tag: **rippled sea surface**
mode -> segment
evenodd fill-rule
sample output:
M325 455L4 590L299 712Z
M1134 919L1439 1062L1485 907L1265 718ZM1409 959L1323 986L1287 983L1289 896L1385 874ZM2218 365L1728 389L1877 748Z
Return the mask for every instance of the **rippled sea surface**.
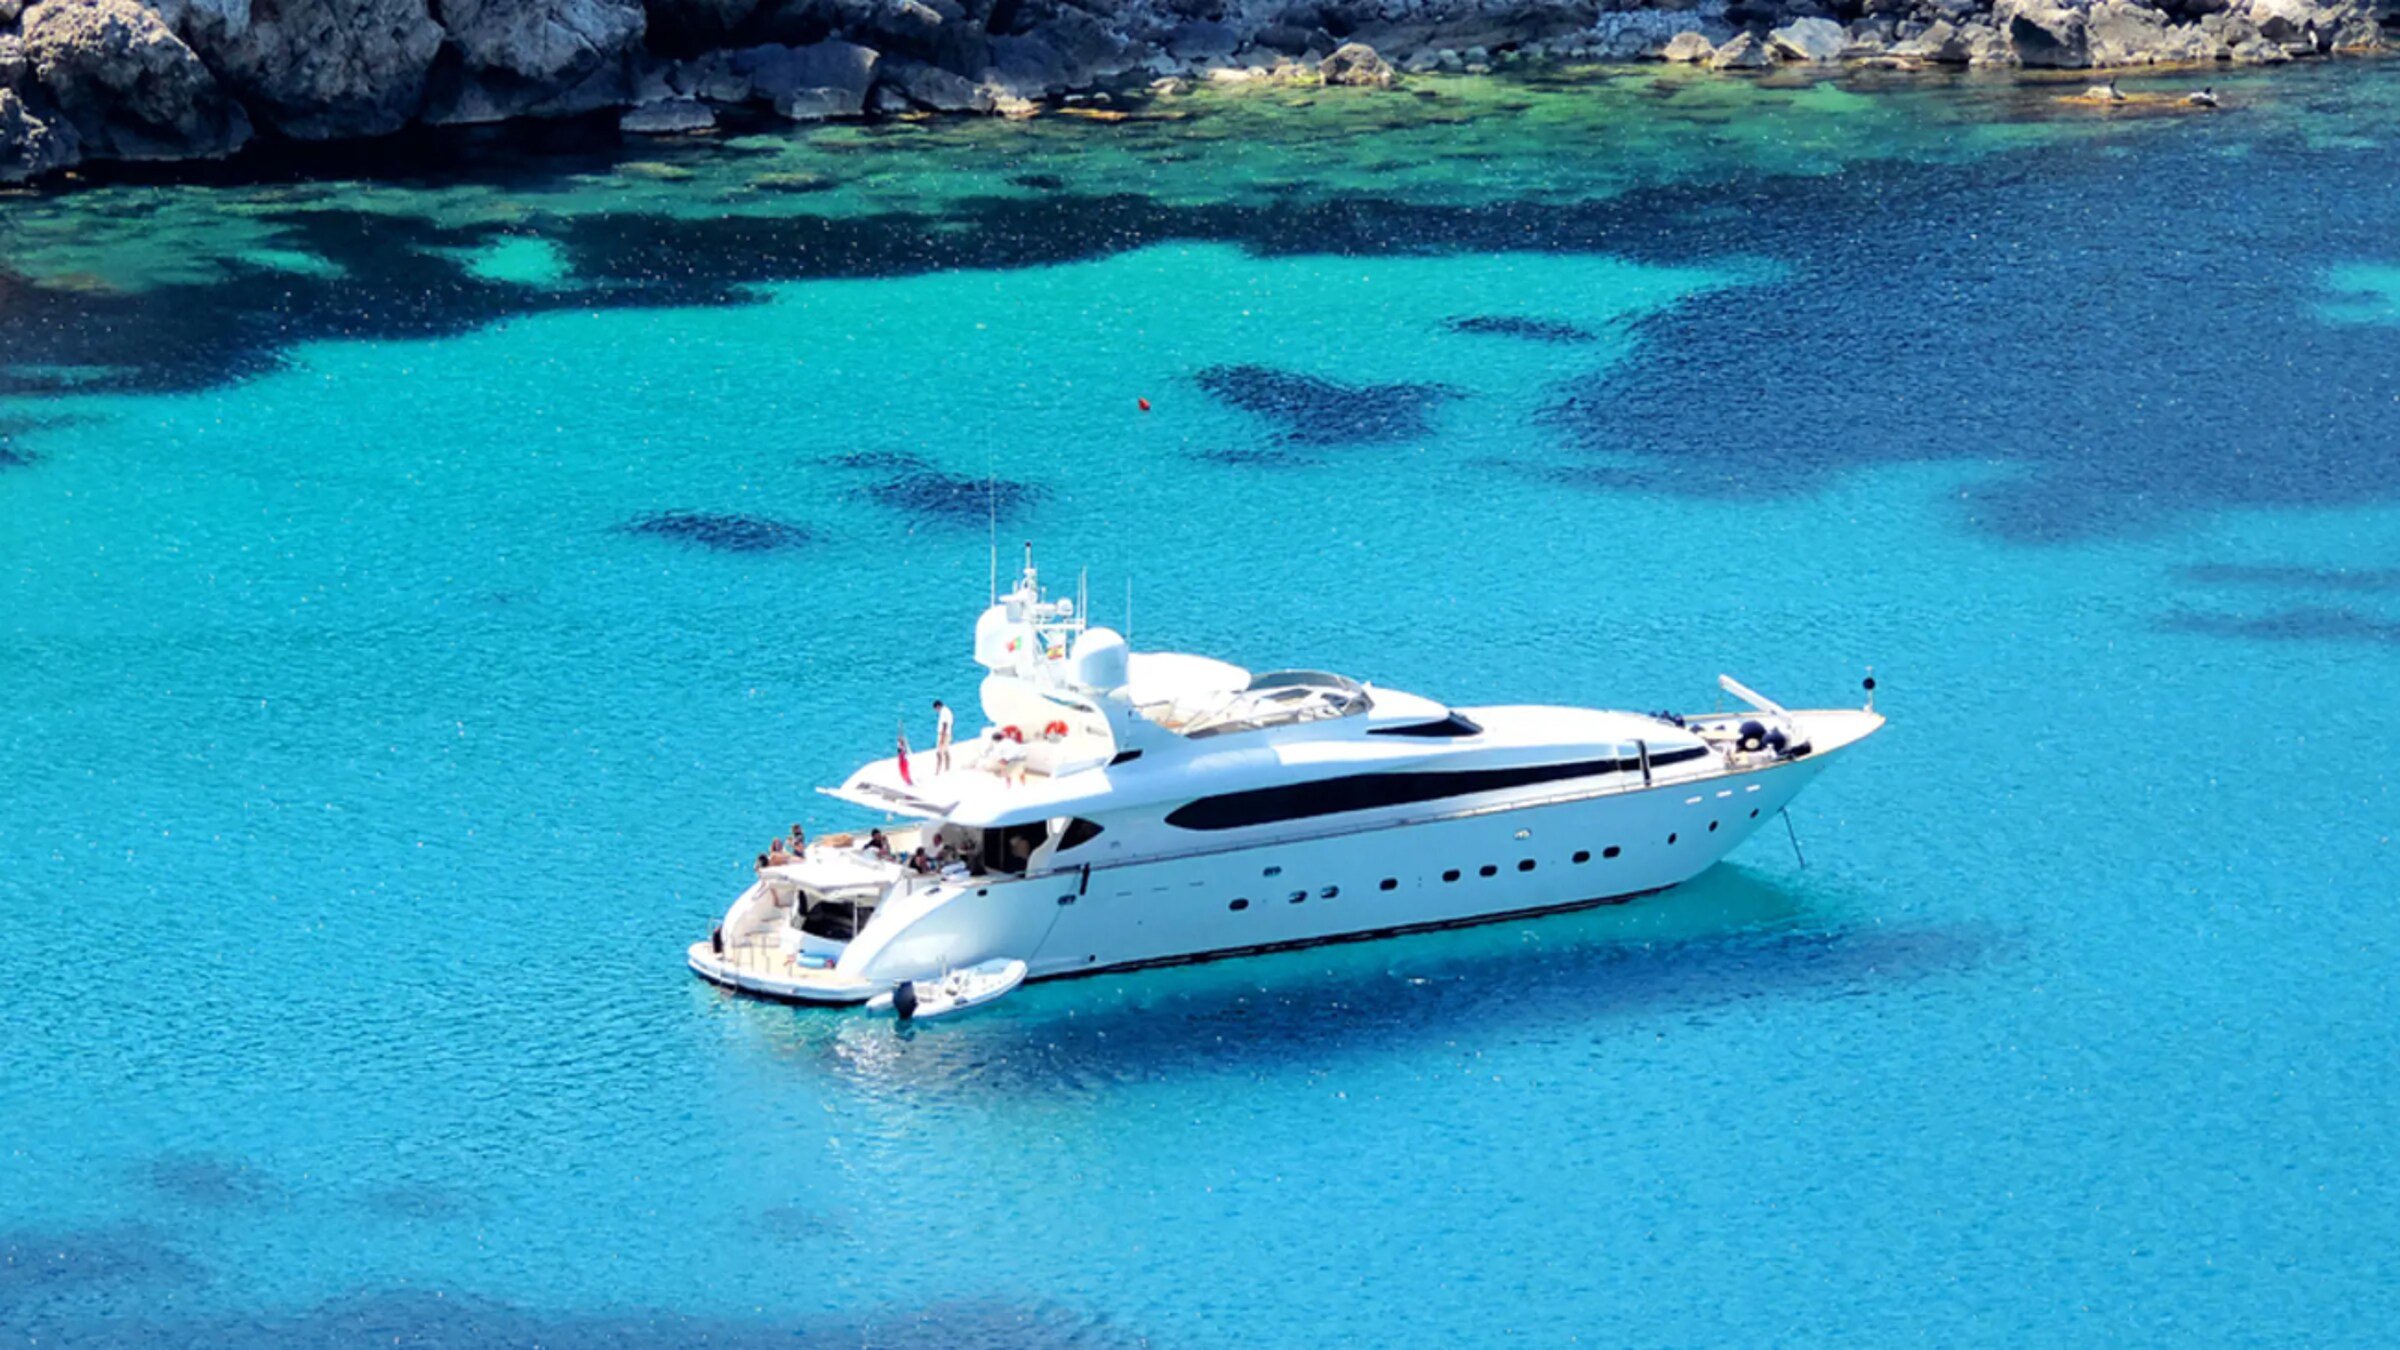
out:
M2395 1314L2395 793L2383 711L2400 655L2400 67L2370 61L2219 81L2220 116L2094 117L2043 83L1749 84L1646 72L1169 102L1130 122L905 123L658 147L476 145L321 177L108 184L0 204L0 1339L29 1341L1070 1344L2382 1340ZM1452 700L1707 707L1720 670L1795 704L1847 704L1872 663L1891 729L1824 776L1778 832L1681 890L1579 915L1027 990L975 1019L924 1027L727 1000L681 969L771 833L845 818L810 790L887 747L895 718L973 698L968 632L986 587L986 504L1066 582L1088 567L1095 612L1145 645L1341 670Z

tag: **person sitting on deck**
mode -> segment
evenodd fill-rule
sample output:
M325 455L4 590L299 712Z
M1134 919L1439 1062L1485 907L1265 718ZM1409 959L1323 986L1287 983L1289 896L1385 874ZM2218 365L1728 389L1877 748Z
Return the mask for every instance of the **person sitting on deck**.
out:
M762 873L770 866L768 853L762 853L756 857L755 870Z
M920 847L912 851L907 861L908 870L917 875L932 875L936 870L935 864L924 848Z
M871 831L864 847L866 852L875 857L889 861L892 854L888 840L880 827Z
M789 849L796 859L805 855L806 845L806 837L803 825L795 822L791 827Z
M794 861L792 855L788 852L782 839L779 838L772 842L765 857L767 866L781 866Z

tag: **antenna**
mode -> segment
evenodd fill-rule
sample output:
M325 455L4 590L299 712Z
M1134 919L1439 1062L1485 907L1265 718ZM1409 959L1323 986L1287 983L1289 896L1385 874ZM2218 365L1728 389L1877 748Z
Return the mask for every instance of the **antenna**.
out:
M1124 623L1125 627L1124 636L1128 645L1130 645L1133 629L1133 582L1129 575L1126 580L1125 618Z
M989 605L997 605L996 483L991 455L987 444L987 507L989 566Z
M1079 623L1089 624L1088 576L1088 565L1079 571L1076 615Z

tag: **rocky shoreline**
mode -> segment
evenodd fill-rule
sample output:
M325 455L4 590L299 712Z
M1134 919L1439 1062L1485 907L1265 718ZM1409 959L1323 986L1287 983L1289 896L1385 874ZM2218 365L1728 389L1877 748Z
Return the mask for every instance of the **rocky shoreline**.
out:
M383 136L409 128L618 113L627 134L680 134L707 131L722 115L772 113L795 122L944 112L1031 116L1053 109L1103 113L1115 97L1177 82L1273 80L1384 87L1426 70L1477 72L1517 63L1667 60L1738 74L1782 66L2107 68L2221 62L2257 65L2400 44L2400 0L1708 0L1675 0L1633 9L1593 0L33 0L0 0L0 183L41 179L89 162L221 158L257 141L328 141Z

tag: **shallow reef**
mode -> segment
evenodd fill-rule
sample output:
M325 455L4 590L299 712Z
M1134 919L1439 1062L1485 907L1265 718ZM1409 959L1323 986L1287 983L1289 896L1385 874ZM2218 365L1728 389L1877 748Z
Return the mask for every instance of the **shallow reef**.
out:
M1278 423L1282 436L1294 444L1317 446L1388 444L1422 439L1431 433L1434 410L1462 395L1444 385L1419 383L1355 384L1248 364L1212 367L1194 376L1203 391L1227 404Z

